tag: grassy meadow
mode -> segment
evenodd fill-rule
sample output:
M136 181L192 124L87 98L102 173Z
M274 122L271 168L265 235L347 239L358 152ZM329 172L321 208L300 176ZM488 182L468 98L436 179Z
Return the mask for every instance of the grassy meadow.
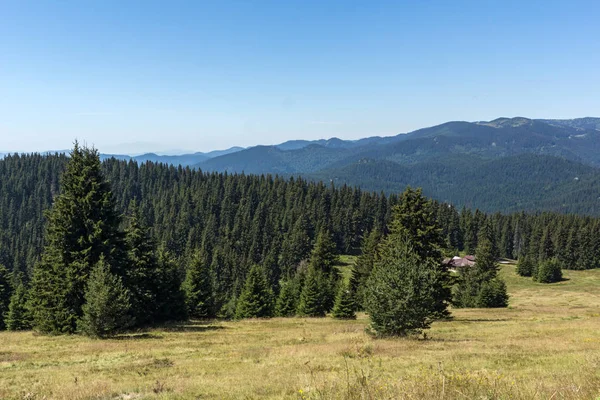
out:
M0 332L0 399L385 399L600 399L600 271L565 271L565 281L545 286L515 275L513 265L504 265L501 273L507 282L511 298L509 309L483 309L453 310L453 320L434 323L427 340L407 339L374 339L364 332L369 318L363 314L355 321L337 321L330 318L316 319L301 318L181 324L119 337L111 340L94 340L77 336L47 337L28 332L18 333Z

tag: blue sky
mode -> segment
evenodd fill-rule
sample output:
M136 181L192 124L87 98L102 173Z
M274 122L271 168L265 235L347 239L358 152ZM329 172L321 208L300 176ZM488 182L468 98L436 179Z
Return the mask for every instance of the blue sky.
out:
M293 1L50 1L0 1L0 151L34 151L69 148L75 137L106 152L134 152L176 150L204 151L237 145L274 144L290 139L344 138L351 139L376 135L392 135L452 120L487 120L502 116L523 116L545 118L567 118L600 115L600 1L463 1Z

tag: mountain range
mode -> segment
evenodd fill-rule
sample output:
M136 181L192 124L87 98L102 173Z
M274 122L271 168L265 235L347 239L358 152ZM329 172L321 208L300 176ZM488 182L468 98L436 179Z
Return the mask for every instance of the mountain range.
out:
M556 119L532 119L517 117L474 122L454 121L404 134L388 137L370 137L352 141L335 138L316 140L293 140L276 145L245 148L235 147L226 150L170 156L151 153L137 156L102 154L103 159L113 157L124 160L159 162L196 168L206 171L254 174L300 175L309 179L359 186L366 190L384 191L390 193L402 191L407 185L422 187L425 194L442 201L479 208L485 211L549 210L600 215L600 118Z
M600 215L600 118L585 118L566 120L539 120L517 117L474 122L455 121L391 137L371 137L355 141L346 141L335 138L327 140L311 141L296 140L273 146L258 146L198 162L195 167L208 171L262 174L301 175L312 179L359 186L366 190L382 190L390 193L402 191L407 185L422 187L425 194L437 199L489 211L549 210Z

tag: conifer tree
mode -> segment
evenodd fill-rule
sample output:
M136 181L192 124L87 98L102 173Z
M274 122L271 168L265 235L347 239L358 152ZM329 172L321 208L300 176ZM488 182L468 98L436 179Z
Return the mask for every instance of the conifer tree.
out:
M558 282L562 280L562 272L559 261L554 258L552 258L545 261L541 262L536 270L534 277L534 280L541 283L553 283Z
M405 230L410 238L415 253L422 259L432 258L441 261L441 250L445 245L445 241L441 233L441 229L436 222L432 202L424 197L420 188L415 190L409 187L401 195L399 204L395 206L393 211L394 215L390 230L394 231Z
M298 299L299 295L297 286L295 280L288 280L282 283L279 295L276 304L275 315L279 317L290 317L295 316L298 305Z
M48 333L74 333L77 321L83 313L84 296L88 278L94 266L102 256L118 275L122 275L126 259L123 235L119 228L121 220L115 208L115 203L109 184L105 179L102 171L98 152L94 149L80 148L76 142L65 171L61 178L61 194L56 198L48 216L48 222L46 236L46 245L40 261L34 268L30 300L35 329Z
M193 256L187 269L186 276L183 286L185 294L188 315L193 318L214 318L215 314L213 284L213 280L210 265L208 261L208 256L203 252L196 252Z
M321 276L322 282L322 292L324 296L324 306L326 312L332 309L334 304L339 277L338 271L333 266L337 263L339 259L336 253L336 249L328 230L322 230L318 236L310 256L309 262L309 266L317 270L322 272Z
M356 301L358 310L364 308L366 282L367 282L377 258L377 247L381 239L381 234L377 229L373 229L363 240L361 248L361 254L357 257L352 278L352 289L356 295Z
M505 283L497 277L498 265L495 258L493 244L489 238L490 230L480 236L479 242L476 254L476 261L474 266L470 266L462 267L459 271L459 282L455 291L453 302L456 307L480 307L484 308L493 307L505 307L508 303L508 296Z
M332 316L337 319L356 319L356 308L353 291L351 289L349 284L341 284L336 297L334 306L332 312Z
M533 275L534 271L534 264L532 263L530 258L526 255L523 255L518 261L516 269L517 274L524 277L530 277Z
M310 255L310 264L327 274L334 272L334 265L338 262L339 258L336 252L336 247L328 230L323 230L318 235L314 247Z
M482 308L498 308L507 307L509 298L507 291L505 282L497 277L488 281L483 282L479 291L476 303L476 306Z
M27 330L31 328L32 321L31 320L30 311L27 306L28 292L26 287L22 281L18 285L11 298L7 314L6 315L6 326L8 330L14 331Z
M539 251L538 262L542 262L549 259L554 257L554 248L552 240L551 233L550 229L546 227L543 231Z
M281 257L281 267L284 275L289 275L289 274L297 264L308 256L310 251L310 245L309 224L307 219L304 215L297 219L292 228L285 238L282 244Z
M5 266L0 264L0 330L6 329L5 317L9 310L9 306L11 299L12 293L11 274Z
M390 234L381 245L381 257L376 263L367 284L366 310L371 318L371 327L378 336L405 336L411 334L417 334L428 328L433 321L440 318L439 305L440 299L436 296L441 290L446 278L440 270L437 262L430 257L423 259L413 250L410 237L405 230Z
M124 282L130 293L131 311L137 325L144 325L154 321L158 307L158 301L161 294L158 290L159 279L158 262L156 255L156 245L148 233L148 228L143 224L137 202L133 199L129 206L129 225L126 230L127 260L128 264L123 278Z
M323 272L311 265L308 270L305 278L298 307L298 314L302 316L313 317L325 317L327 310L327 304L329 293L328 282Z
M510 219L508 219L503 226L501 235L500 244L500 248L501 256L507 258L512 259L514 256L513 245L514 247L514 233Z
M452 282L447 267L442 264L442 248L446 244L441 234L441 229L437 223L433 211L433 202L423 197L421 188L415 190L408 187L400 197L399 202L393 209L393 218L389 225L390 237L403 238L408 238L412 251L424 265L437 265L438 273L431 275L440 281L431 285L431 289L436 291L434 296L437 300L437 311L439 319L449 316L448 305L452 297Z
M495 278L499 269L497 258L494 253L495 251L493 243L489 238L489 233L479 239L479 243L477 248L474 268L477 276L480 282L489 281Z
M268 318L273 316L273 295L268 283L266 275L262 266L255 264L249 271L242 291L238 299L236 310L236 318L240 319L245 318Z
M178 266L170 255L166 250L161 248L157 254L158 263L157 290L158 295L157 300L155 314L155 320L159 322L162 321L182 321L188 318L186 299L182 286L182 274Z
M101 257L95 268L92 271L89 278L85 295L85 303L83 307L83 315L78 322L78 327L79 331L86 335L91 337L102 338L111 336L124 330L131 326L134 322L129 311L131 306L129 292L125 287L119 277L111 273L109 265Z

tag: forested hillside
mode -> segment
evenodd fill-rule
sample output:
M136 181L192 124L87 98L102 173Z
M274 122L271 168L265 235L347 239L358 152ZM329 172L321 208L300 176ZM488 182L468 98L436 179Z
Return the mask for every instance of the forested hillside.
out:
M317 233L324 228L330 231L340 252L349 252L358 247L363 234L376 227L382 230L389 215L389 201L396 199L347 187L334 188L320 183L310 183L301 179L209 173L161 164L126 162L112 159L103 162L103 168L112 187L118 209L124 213L132 199L137 199L145 222L152 226L153 236L170 251L182 258L188 257L193 250L205 246L212 256L222 257L231 268L242 269L234 273L243 275L245 266L263 259L269 251L283 254L281 265L288 265L306 256ZM29 156L10 156L0 161L0 232L2 239L0 262L16 270L29 270L41 251L45 210L49 209L58 191L59 177L68 159L64 156Z
M210 173L162 164L126 162L112 159L103 162L103 169L112 187L118 209L124 214L131 200L137 199L145 223L151 227L153 237L179 258L185 259L196 249L206 247L211 257L227 265L228 272L241 279L250 264L262 261L270 255L277 260L278 270L286 271L295 263L307 256L319 231L329 230L338 253L356 253L367 233L374 228L384 231L390 217L392 206L398 202L398 195L384 195L340 185L318 183L296 178ZM44 227L44 210L49 209L59 189L59 177L68 159L64 155L53 156L27 155L23 156L9 156L0 162L0 262L12 270L29 271L41 252ZM595 218L546 213L500 215L459 209L441 201L436 203L449 248L474 252L478 232L488 219L493 223L502 256L516 258L525 251L535 230L549 230L557 252L564 250L563 241L571 235L584 241L595 240L599 235L592 235L598 224ZM582 181L591 171L584 167L566 162L554 169L552 159L540 158L559 182L561 174L572 179L574 187L580 183L570 176L577 174ZM532 186L537 178L526 176L517 158L503 170L498 170L498 174L512 175ZM496 179L487 180L498 166L482 162L476 182L494 187L501 187ZM590 268L589 262L571 262L567 268ZM413 181L406 181L391 189L398 192ZM587 244L577 257L595 250ZM555 193L560 189L549 187L547 191ZM423 176L437 171L424 170ZM497 196L508 193L497 189ZM537 185L530 191L543 190ZM446 166L448 175L454 169ZM528 190L528 185L522 185L522 191ZM444 171L443 163L438 170Z
M485 159L474 156L467 157L456 155L450 155L437 159L402 165L388 160L362 159L354 163L338 168L332 168L309 174L310 178L342 184L349 182L366 190L382 190L388 193L401 192L408 185L415 187L422 187L425 194L440 201L475 208L479 208L487 212L546 211L600 215L600 174L598 169L575 162L555 157L524 154L498 159Z
M41 332L59 334L80 332L93 337L108 337L129 328L188 318L259 318L295 316L323 317L331 311L334 318L356 318L355 310L367 310L377 336L419 334L434 321L448 316L450 302L456 307L506 307L509 299L504 281L497 276L499 257L519 259L518 273L545 284L562 280L562 269L591 269L600 267L600 220L563 214L491 214L464 208L459 212L452 204L428 200L419 189L408 188L398 196L366 192L354 188L267 176L218 174L148 162L143 165L111 159L101 163L97 150L75 146L70 156L12 156L0 161L0 329L20 330L32 327ZM449 275L450 264L441 261L443 254L452 255L462 251L476 255L474 267L456 266L456 282ZM347 279L337 269L339 254L360 254Z

